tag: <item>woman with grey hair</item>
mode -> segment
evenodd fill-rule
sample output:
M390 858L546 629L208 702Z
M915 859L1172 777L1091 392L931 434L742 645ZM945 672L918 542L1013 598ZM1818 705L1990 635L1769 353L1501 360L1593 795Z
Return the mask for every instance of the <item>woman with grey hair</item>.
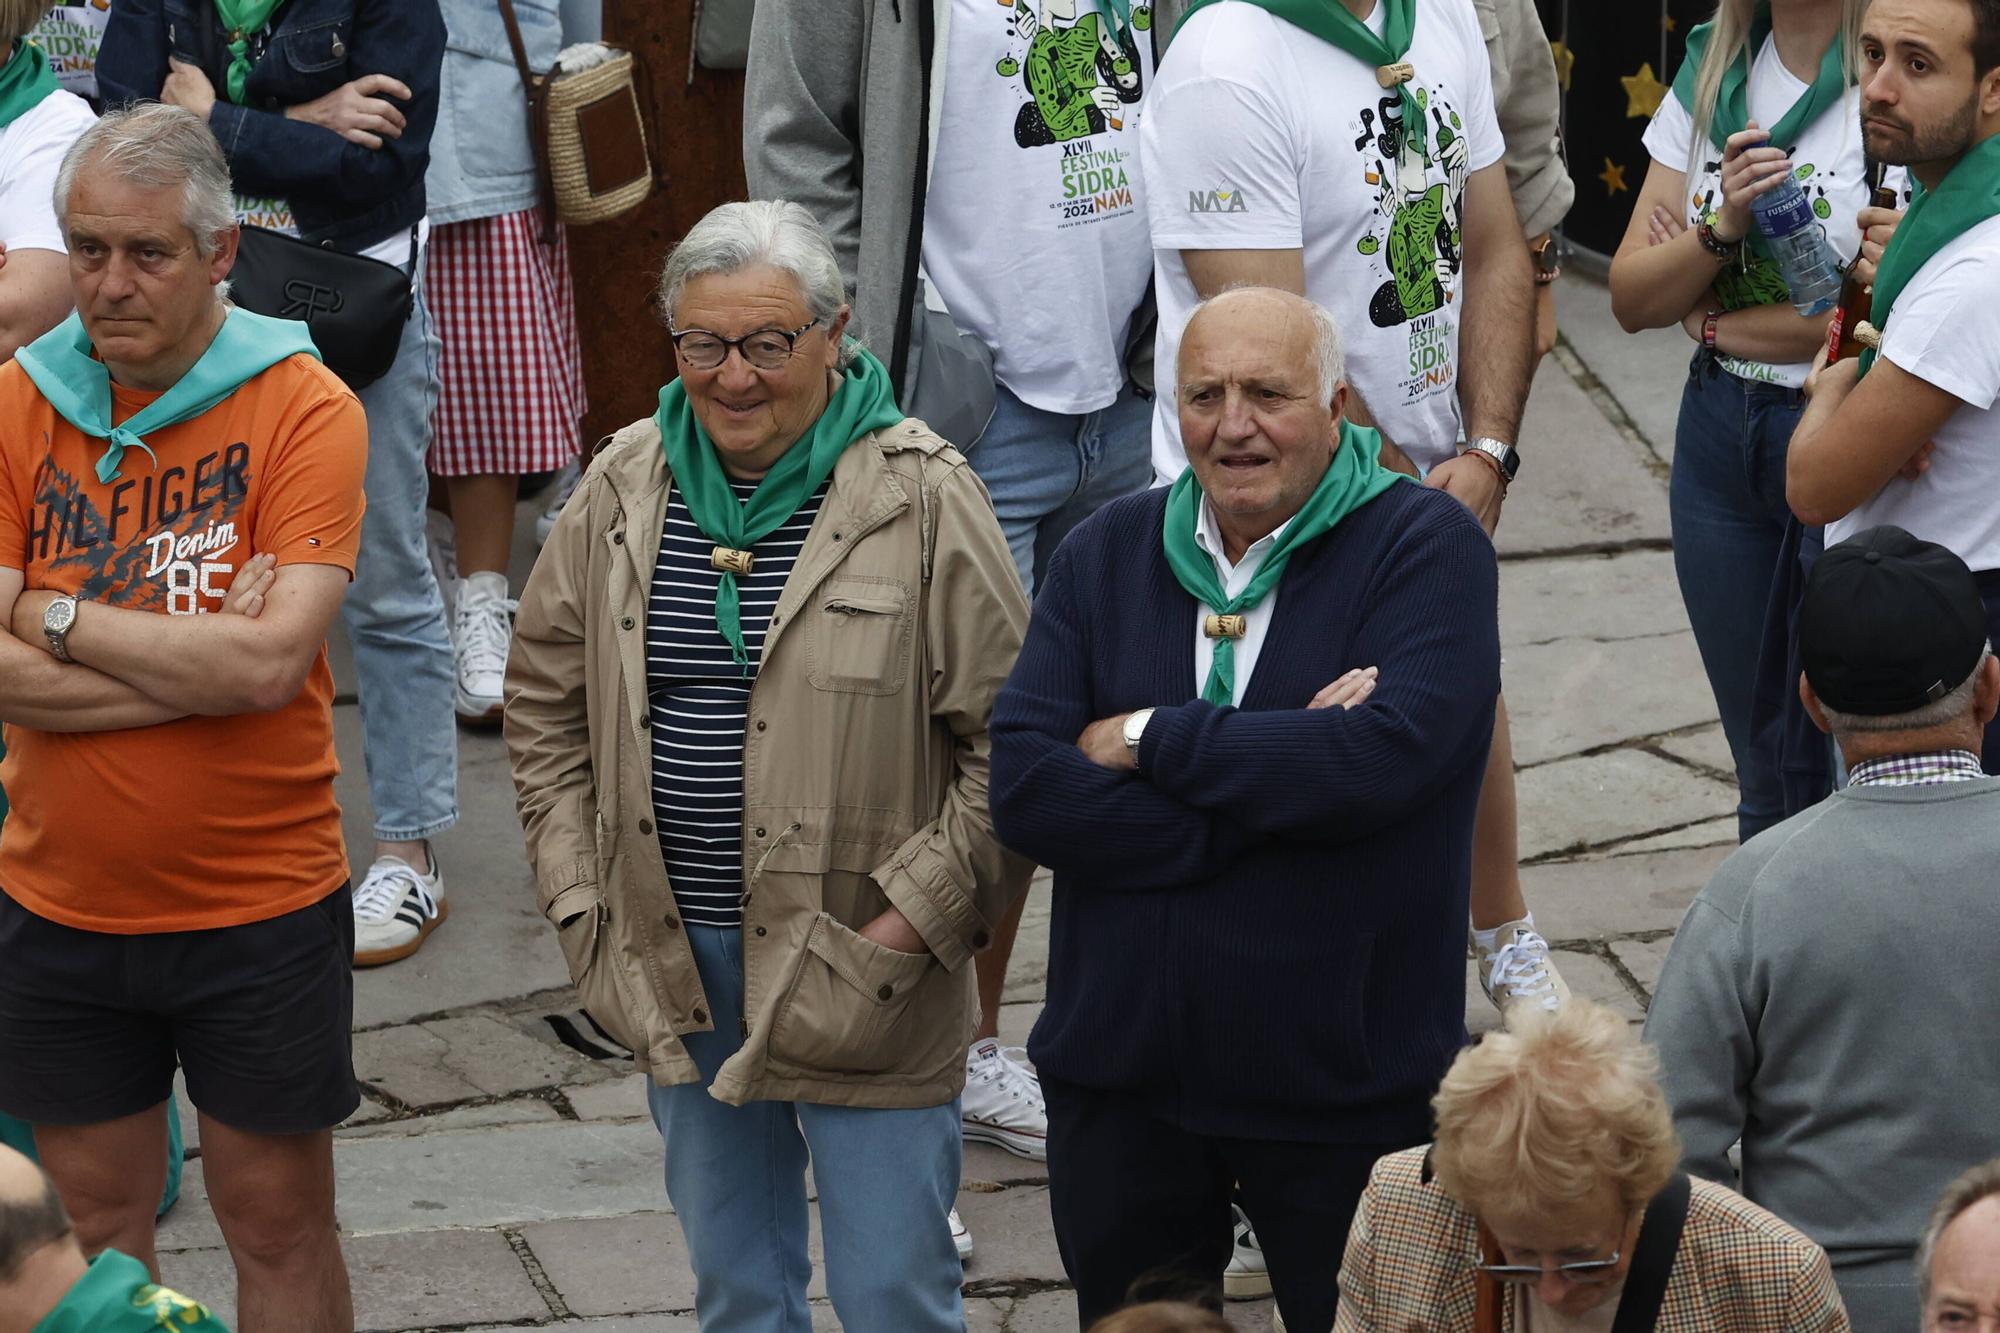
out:
M65 243L53 208L54 182L65 152L95 119L84 100L61 89L46 54L27 36L53 5L53 0L0 0L0 364L12 358L16 350L55 326L71 308Z
M588 1013L651 1073L650 1107L664 1139L666 1187L687 1238L704 1330L809 1330L806 1163L810 1155L823 1223L828 1290L844 1327L917 1333L963 1328L951 1210L958 1183L963 1049L978 1019L972 962L1028 873L996 840L987 806L989 711L1024 634L1028 606L986 493L956 450L898 409L881 361L843 336L850 315L831 245L807 210L781 201L726 204L702 218L670 255L659 290L681 377L661 390L658 413L613 435L564 509L522 595L506 686L506 736L539 894Z

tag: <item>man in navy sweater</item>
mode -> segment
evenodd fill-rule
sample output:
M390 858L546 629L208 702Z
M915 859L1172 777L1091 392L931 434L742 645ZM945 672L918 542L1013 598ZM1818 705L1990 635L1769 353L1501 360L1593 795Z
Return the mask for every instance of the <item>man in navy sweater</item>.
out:
M1463 1041L1464 941L1473 821L1499 686L1496 556L1480 524L1458 501L1383 470L1374 432L1347 423L1338 332L1322 307L1273 289L1236 289L1198 307L1179 350L1178 409L1192 468L1172 487L1112 503L1073 532L1051 561L1022 653L993 713L992 812L1003 841L1056 872L1048 1002L1028 1047L1048 1096L1051 1212L1083 1324L1161 1286L1216 1301L1231 1246L1231 1183L1258 1224L1279 1308L1293 1333L1325 1333L1337 1306L1337 1257L1374 1159L1429 1138L1428 1098Z

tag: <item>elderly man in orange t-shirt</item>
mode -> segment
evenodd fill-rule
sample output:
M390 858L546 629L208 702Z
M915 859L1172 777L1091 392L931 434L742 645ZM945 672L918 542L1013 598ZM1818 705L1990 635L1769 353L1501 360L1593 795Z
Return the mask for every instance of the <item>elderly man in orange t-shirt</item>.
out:
M359 1104L350 1048L352 913L338 809L325 635L352 574L363 509L367 425L355 396L317 361L303 325L251 315L221 300L237 246L227 165L207 125L183 109L145 104L98 121L65 157L55 188L77 313L0 366L0 628L0 712L10 744L0 776L15 802L0 843L0 1110L27 1120L88 1250L116 1248L154 1266L153 1224L168 1131L164 1107L178 1064L198 1112L208 1193L237 1268L241 1330L350 1330L352 1306L334 1220L331 1130Z

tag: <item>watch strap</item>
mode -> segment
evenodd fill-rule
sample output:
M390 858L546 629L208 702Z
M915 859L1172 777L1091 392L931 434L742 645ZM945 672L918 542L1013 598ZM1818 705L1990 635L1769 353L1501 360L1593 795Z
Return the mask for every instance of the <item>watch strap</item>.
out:
M1702 344L1704 348L1712 352L1718 347L1716 342L1719 319L1723 312L1716 310L1709 310L1705 316L1702 327Z
M1482 455L1496 470L1505 486L1510 485L1519 470L1519 453L1510 443L1490 437L1475 437L1467 442L1464 452Z
M51 602L49 611L45 611L43 631L45 638L53 655L62 662L71 664L74 660L67 648L67 636L76 623L80 599L66 595L57 598ZM55 607L68 604L69 614L67 621L59 631L48 624L48 615Z

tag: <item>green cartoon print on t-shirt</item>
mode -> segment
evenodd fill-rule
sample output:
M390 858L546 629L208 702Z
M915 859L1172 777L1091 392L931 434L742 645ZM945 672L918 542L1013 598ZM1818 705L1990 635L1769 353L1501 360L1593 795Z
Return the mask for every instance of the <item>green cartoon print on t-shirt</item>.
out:
M1359 113L1360 126L1355 146L1362 156L1366 184L1377 191L1378 221L1357 241L1356 250L1364 255L1386 254L1387 278L1374 293L1369 306L1370 321L1378 327L1392 327L1434 313L1451 301L1452 285L1461 267L1460 226L1470 151L1459 116L1420 90L1419 96L1434 120L1430 135L1432 160L1444 170L1445 181L1430 182L1429 163L1403 132L1401 99L1389 95Z
M1004 77L1022 76L1031 99L1020 107L1014 126L1015 141L1025 149L1122 129L1124 107L1139 100L1143 91L1139 57L1133 35L1120 32L1097 12L1077 15L1077 0L1039 0L1039 12L1023 0L1015 0L1014 21L1016 35L1028 39L1027 51L1020 61L1005 57L995 68Z

